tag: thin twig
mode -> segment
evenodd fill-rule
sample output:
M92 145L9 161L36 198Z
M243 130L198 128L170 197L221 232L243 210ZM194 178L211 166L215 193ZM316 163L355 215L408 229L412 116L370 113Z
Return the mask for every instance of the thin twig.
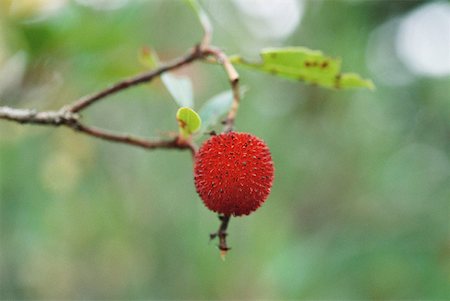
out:
M219 49L212 47L207 48L209 49L205 49L206 53L215 57L218 63L222 64L227 75L230 83L233 95L233 101L229 112L224 122L225 127L224 131L226 132L233 131L234 127L235 120L239 106L240 101L239 82L239 75L226 54Z
M199 46L197 45L186 55L171 62L165 65L159 67L151 71L143 73L121 81L115 84L110 87L99 92L91 95L86 96L80 99L68 108L69 111L74 113L79 112L91 105L97 101L110 95L117 93L130 87L138 85L144 83L148 83L156 77L168 71L173 70L179 68L196 60L200 59L204 57L204 53L201 51Z
M161 140L155 141L124 134L113 133L106 130L87 126L79 122L79 115L63 109L59 111L52 111L38 112L34 110L24 109L17 109L6 107L0 107L0 119L3 119L13 121L24 124L24 123L41 125L60 126L65 126L71 128L76 131L93 137L109 141L131 145L147 149L165 148L166 149L189 149L194 156L197 148L194 143L185 140L181 140L177 137L171 140Z
M239 103L239 88L238 81L239 77L236 71L226 55L221 50L211 47L204 49L200 49L198 45L185 56L170 63L149 72L141 74L119 82L106 89L92 95L81 98L73 104L63 108L58 111L48 111L40 112L29 109L17 109L6 107L0 107L0 119L2 119L24 123L58 126L63 125L88 135L105 140L132 145L148 149L166 148L189 149L194 157L196 150L196 146L191 141L187 141L177 138L173 140L165 141L153 141L135 137L125 134L117 134L84 125L79 121L80 117L78 113L101 99L133 86L150 81L154 78L168 71L179 68L196 60L205 58L209 56L214 56L218 62L222 64L227 74L233 90L233 104L225 122L226 126L226 131L232 131Z
M198 60L207 60L212 56L218 63L222 65L228 77L233 94L233 101L229 112L224 122L225 126L224 131L228 132L233 130L240 101L239 82L239 75L226 54L219 49L211 46L213 29L209 19L196 1L190 3L196 11L204 32L201 42L192 49L184 56L177 59L158 68L120 81L105 89L93 94L80 98L72 104L57 111L50 111L40 112L29 109L17 109L0 106L0 119L23 123L68 127L77 132L93 137L113 142L126 144L147 149L163 148L168 149L189 149L194 159L198 148L191 140L187 140L176 137L171 140L154 141L125 134L113 133L106 130L88 126L81 123L79 113L103 98L140 84L147 83L166 72L177 69ZM210 235L211 240L218 237L222 257L230 248L226 245L227 229L230 219L230 215L219 215L221 224L217 232Z
M0 119L15 121L22 124L26 123L44 125L50 125L57 126L73 122L77 122L78 118L79 118L78 114L73 113L65 110L55 111L49 111L39 112L35 110L29 109L17 109L8 107L0 106Z
M168 149L189 149L194 155L196 151L196 146L186 141L180 141L178 137L171 140L150 140L126 134L120 134L111 132L106 130L88 126L82 124L78 122L69 126L76 131L86 134L90 136L113 142L116 142L135 146L147 149L155 149L159 148Z
M105 140L132 145L148 149L163 148L189 149L194 157L197 150L194 143L177 138L173 140L165 141L153 141L135 137L125 134L115 134L102 129L98 129L84 125L79 121L80 117L78 113L85 109L99 100L133 86L151 81L154 78L168 71L176 69L200 59L205 59L209 56L212 56L222 65L227 74L233 93L233 102L231 108L225 121L225 131L232 131L240 100L239 89L239 76L235 69L226 55L219 49L212 47L207 47L201 43L205 48L201 48L200 45L195 46L187 55L151 71L121 81L108 88L96 93L82 98L72 104L57 111L48 111L40 112L29 109L17 109L6 107L0 107L0 119L4 119L21 123L25 123L58 126L63 125L88 135ZM204 27L205 35L211 34L207 27Z
M227 245L226 237L228 236L227 231L226 233L229 223L230 219L230 215L218 215L219 219L221 222L220 226L217 232L210 234L210 239L212 240L216 238L217 236L219 239L219 243L218 247L220 251L221 251L223 256L227 254L225 253L231 249Z

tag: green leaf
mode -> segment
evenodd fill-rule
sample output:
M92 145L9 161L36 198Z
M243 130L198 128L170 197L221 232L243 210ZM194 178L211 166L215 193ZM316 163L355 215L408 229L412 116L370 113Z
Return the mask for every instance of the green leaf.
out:
M289 47L287 48L274 48L262 49L261 54L262 62L257 63L249 62L239 56L234 56L230 58L233 64L240 64L260 71L265 72L282 77L306 82L328 88L340 89L353 88L367 88L373 90L374 86L373 81L361 78L358 74L352 73L341 73L341 60L325 56L321 51L312 50L302 47Z
M231 90L227 90L220 93L214 96L205 102L199 111L202 122L200 133L202 133L206 131L213 126L217 124L222 116L228 113L231 107L233 100L233 94ZM242 98L247 90L245 86L240 87L240 97Z
M200 117L195 111L190 108L184 107L180 107L182 108L179 108L176 114L176 118L178 122L180 135L184 138L188 138L194 133L200 129L201 125L201 121Z
M160 77L162 81L172 97L179 107L193 107L194 104L192 83L189 77L185 76L179 76L169 72L164 72ZM139 60L146 68L152 69L158 67L159 63L159 59L155 51L151 48L143 47L139 55Z
M199 114L201 118L202 122L201 132L206 131L210 127L218 123L220 117L227 113L230 109L233 100L233 96L232 91L228 90L220 93L214 96L210 99L203 105L199 111Z
M193 107L194 102L193 99L193 90L192 83L189 77L185 76L176 76L171 73L167 72L163 74L162 73L161 78L167 89L177 104L181 107Z

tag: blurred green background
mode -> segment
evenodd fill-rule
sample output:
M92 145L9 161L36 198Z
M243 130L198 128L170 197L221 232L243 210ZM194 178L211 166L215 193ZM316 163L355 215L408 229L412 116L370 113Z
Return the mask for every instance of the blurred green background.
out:
M239 53L254 59L262 47L303 45L343 59L343 70L356 72L375 81L377 90L331 91L239 68L242 84L249 87L238 114L237 130L255 133L270 145L277 172L272 193L263 207L249 217L231 219L229 243L233 249L223 263L214 242L208 243L208 234L218 227L217 216L204 207L193 187L191 155L187 152L157 150L152 152L90 138L67 129L20 125L0 119L0 299L423 299L450 299L450 3L445 1L355 1L239 0L229 1L211 0L201 2L211 17L215 29L214 42L229 54ZM80 0L0 1L0 105L45 110L56 109L86 94L97 91L122 78L144 71L137 58L140 47L153 46L163 61L180 56L201 39L201 30L194 14L182 1ZM82 114L88 124L150 137L162 137L177 129L175 114L177 107L159 80L107 98ZM229 88L225 75L219 66L196 63L179 71L194 81L196 108L212 96Z

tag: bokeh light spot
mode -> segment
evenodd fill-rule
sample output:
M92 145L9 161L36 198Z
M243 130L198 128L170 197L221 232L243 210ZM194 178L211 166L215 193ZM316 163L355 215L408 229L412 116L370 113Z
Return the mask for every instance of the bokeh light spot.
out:
M424 5L415 10L405 17L400 24L396 40L396 49L400 58L411 71L419 75L432 76L445 76L450 74L450 3L438 2Z
M303 6L303 2L295 0L274 0L270 1L258 0L233 0L234 3L241 13L246 14L245 24L254 35L260 38L283 39L293 33L299 24L304 11Z

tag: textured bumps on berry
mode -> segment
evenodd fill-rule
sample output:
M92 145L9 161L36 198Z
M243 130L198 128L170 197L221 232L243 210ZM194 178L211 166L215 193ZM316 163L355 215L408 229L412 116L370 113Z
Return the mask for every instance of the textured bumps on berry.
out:
M194 172L195 188L208 209L221 214L238 216L247 215L259 208L269 195L273 181L274 173L274 167L269 148L260 138L248 133L231 132L213 136L203 143L195 157Z

